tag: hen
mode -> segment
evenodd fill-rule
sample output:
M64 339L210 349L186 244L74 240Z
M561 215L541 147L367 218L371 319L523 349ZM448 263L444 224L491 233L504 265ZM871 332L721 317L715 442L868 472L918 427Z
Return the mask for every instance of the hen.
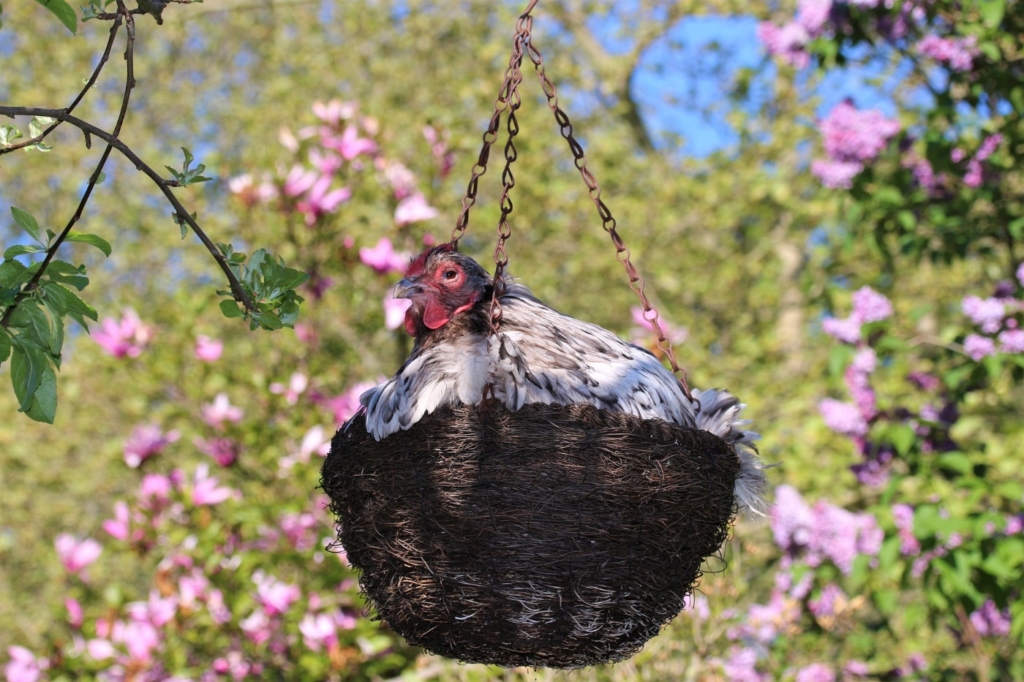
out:
M732 443L741 459L741 469L734 489L739 508L763 515L765 476L753 442L760 436L742 428L750 422L738 418L744 405L728 392L719 390L691 391L699 406L688 401L677 380L651 352L622 340L604 328L562 314L545 305L521 285L508 279L500 301L503 313L498 334L488 333L493 280L477 262L447 244L429 248L412 261L393 295L412 301L405 317L405 330L416 339L410 356L393 378L363 393L360 399L366 411L366 428L378 440L410 427L437 408L458 403L473 405L481 403L486 385L492 386L493 396L512 411L530 403L562 404L589 403L598 408L708 431Z

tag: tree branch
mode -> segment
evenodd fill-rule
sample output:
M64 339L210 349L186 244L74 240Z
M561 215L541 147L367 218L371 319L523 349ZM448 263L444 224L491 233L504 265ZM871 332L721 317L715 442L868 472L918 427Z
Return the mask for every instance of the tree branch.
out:
M29 107L16 107L0 106L0 115L9 116L49 116L66 122L85 132L105 141L129 160L137 169L145 174L156 184L175 210L177 216L189 226L213 256L227 278L234 298L242 304L248 312L253 312L257 309L255 303L245 292L224 256L174 195L168 183L154 170L137 156L129 147L109 133L83 120L71 115L64 110Z
M100 60L91 76L83 88L65 111L70 114L84 97L87 92L95 83L101 71L109 58L114 41L121 24L120 16L118 13L110 29L110 33L107 43ZM28 140L0 149L0 156L20 149L38 144L50 134L62 122L58 120L39 135Z

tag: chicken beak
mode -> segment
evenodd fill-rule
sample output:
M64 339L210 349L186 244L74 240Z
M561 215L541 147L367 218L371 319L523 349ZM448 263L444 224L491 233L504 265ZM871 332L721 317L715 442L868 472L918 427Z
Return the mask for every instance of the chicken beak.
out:
M396 284L393 295L395 299L404 298L408 299L422 292L422 287L415 279L405 278Z

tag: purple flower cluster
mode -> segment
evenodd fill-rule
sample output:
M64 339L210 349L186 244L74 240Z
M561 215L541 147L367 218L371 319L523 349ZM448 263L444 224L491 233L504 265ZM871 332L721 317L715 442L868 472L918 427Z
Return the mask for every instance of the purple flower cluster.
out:
M816 566L826 560L830 561L846 575L852 570L854 560L860 555L872 557L878 555L884 535L873 515L866 513L854 513L821 500L811 508L796 490L786 484L776 488L776 503L772 510L771 524L776 544L791 556L802 556L807 565Z
M930 34L918 41L915 47L916 51L923 56L931 58L937 61L948 65L952 70L960 72L970 70L973 60L979 53L974 35L964 38L945 38Z
M826 32L833 6L833 0L798 0L796 19L781 26L770 22L763 22L758 26L757 35L769 53L798 68L806 68L810 62L810 56L806 49L808 43Z
M824 664L820 663L814 663L797 671L795 682L835 682L836 678L835 672L831 668Z
M1008 607L1000 610L990 598L977 610L970 614L969 620L980 637L1005 637L1010 633L1011 625L1010 613Z
M920 553L921 547L919 542L913 532L913 525L914 513L913 508L906 504L894 504L891 509L893 519L901 545L900 550L902 555L916 555Z
M853 309L850 316L846 318L826 318L822 323L823 331L840 341L850 344L858 344L861 340L861 327L866 323L885 320L892 315L893 311L892 305L888 298L867 286L863 286L852 294Z
M1021 314L1024 310L1024 300L1016 299L1009 294L1014 289L1011 283L998 287L996 296L983 299L976 296L968 296L963 299L961 305L962 312L979 328L982 334L972 333L966 336L963 343L964 353L976 362L983 358L998 353L1016 354L1024 352L1024 331L1021 327ZM1017 275L1024 271L1023 265Z
M849 100L836 106L820 123L820 129L823 136L823 146L828 156L827 160L815 160L810 170L829 188L849 188L852 184L852 178L863 169L865 163L875 159L892 137L900 131L899 121L886 118L879 110L858 110Z

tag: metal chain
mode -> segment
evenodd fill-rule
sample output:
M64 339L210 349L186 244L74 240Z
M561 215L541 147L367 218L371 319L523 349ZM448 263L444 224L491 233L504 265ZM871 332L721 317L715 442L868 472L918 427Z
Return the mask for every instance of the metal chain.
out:
M631 288L638 296L642 306L644 319L651 323L658 338L658 346L668 358L673 372L677 375L683 392L690 401L694 402L685 371L678 365L674 351L661 326L657 309L650 302L645 292L645 281L630 260L630 251L616 230L616 221L601 197L601 190L595 177L587 167L587 160L583 148L573 136L573 127L566 112L559 106L555 87L545 72L543 57L529 35L526 50L534 66L552 112L559 126L561 135L566 139L574 159L574 163L588 189L589 196L595 205L602 222L602 227L609 235L616 250L616 258L625 268Z
M658 312L645 293L645 281L631 261L630 251L617 231L616 221L601 197L601 189L593 173L588 169L585 152L573 134L573 127L566 112L559 106L555 87L546 74L542 55L532 40L533 18L530 14L538 0L532 0L517 21L512 53L488 128L483 136L483 145L462 203L462 210L449 240L455 247L468 228L470 208L475 204L479 178L485 173L491 147L496 139L502 113L508 110L507 130L509 136L504 151L506 161L502 176L501 215L498 226L498 239L494 254L495 270L490 315L490 332L495 334L501 322L502 313L499 299L505 289L503 275L508 259L503 245L512 233L507 218L514 208L509 193L516 183L510 167L518 159L513 139L520 132L515 113L522 103L518 88L522 81L521 66L523 55L527 53L533 63L550 108L574 158L574 163L588 189L588 193L616 250L616 258L625 268L631 289L638 295L643 311L643 316L652 326L657 336L658 346L667 357L683 392L691 402L695 402L688 384L686 372L678 364L674 351L661 326Z

